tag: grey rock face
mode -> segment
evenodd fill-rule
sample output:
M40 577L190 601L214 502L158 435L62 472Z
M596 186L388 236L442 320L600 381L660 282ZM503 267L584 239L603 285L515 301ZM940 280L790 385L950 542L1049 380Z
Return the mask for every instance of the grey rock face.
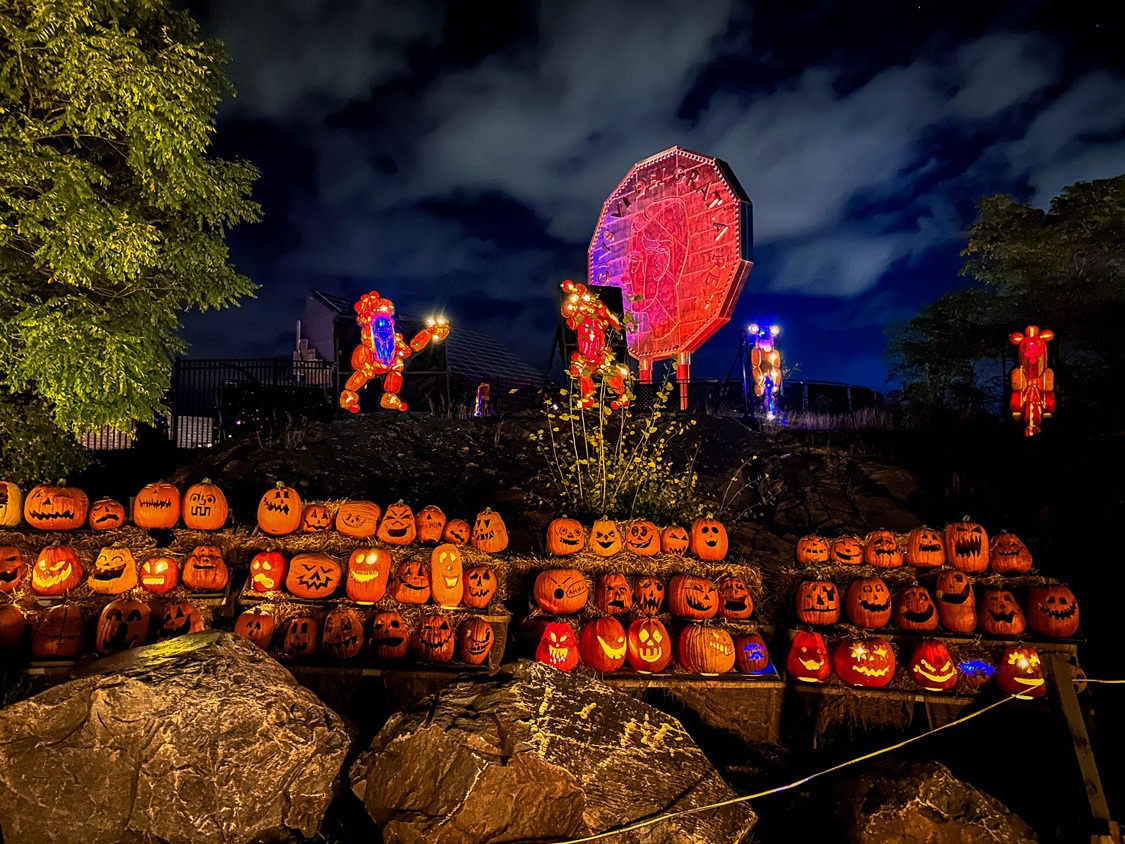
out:
M173 842L191 844L284 840L293 830L309 836L319 830L352 740L341 719L296 682L285 668L248 641L229 633L206 631L139 648L93 663L84 674L0 711L0 827L6 844Z
M587 835L667 813L681 812L736 797L676 719L590 678L566 674L539 663L522 660L512 665L510 680L456 683L447 687L418 709L393 716L351 767L351 787L381 828L386 842L442 842L446 844L549 840ZM745 839L758 818L746 802L679 816L612 837L615 842L738 842Z

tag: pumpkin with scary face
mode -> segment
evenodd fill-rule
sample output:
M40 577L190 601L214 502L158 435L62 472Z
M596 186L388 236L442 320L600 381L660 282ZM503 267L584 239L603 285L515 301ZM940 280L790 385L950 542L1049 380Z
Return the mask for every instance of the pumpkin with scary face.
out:
M487 508L483 511L478 513L474 522L470 539L472 545L479 550L491 554L499 553L507 549L509 538L505 522L498 513Z
M675 575L670 579L667 594L668 608L674 615L691 620L702 620L714 617L718 612L720 601L718 591L713 581L708 578L691 575Z
M81 583L85 575L85 568L75 550L70 546L56 543L41 549L32 568L31 587L33 592L38 595L49 596L63 595Z
M796 611L798 619L803 623L815 625L833 625L839 620L841 612L840 593L835 583L827 580L803 581L798 587L796 597Z
M165 606L161 615L161 625L157 632L160 639L171 638L191 633L202 632L205 628L205 624L199 609L189 601L180 601L171 603Z
M829 547L829 562L840 565L860 565L863 560L863 554L864 542L854 535L845 535L831 540Z
M315 653L319 634L319 622L314 616L301 614L291 617L286 623L282 640L281 650L285 656L298 658L311 656Z
M819 682L827 678L831 673L831 666L829 660L827 646L824 639L819 633L811 631L797 631L792 642L786 661L787 673L796 680L803 682Z
M400 613L393 611L382 611L374 614L371 619L368 645L376 658L387 660L404 658L408 652L410 643L410 634L405 620Z
M690 539L687 529L679 525L670 525L663 528L661 532L661 552L682 557L687 553L690 543Z
M560 621L550 621L541 626L535 654L536 660L566 673L578 665L580 657L578 640L574 630L568 623Z
M969 633L976 629L977 621L976 601L970 577L959 570L945 570L938 574L935 591L936 603L940 625L950 632Z
M315 600L329 598L336 592L342 579L342 569L338 561L329 555L317 552L306 552L295 555L290 561L285 581L285 589L297 597Z
M350 537L363 539L375 536L383 510L375 503L367 500L345 500L338 508L335 519L335 529L340 533Z
M678 638L677 654L681 665L687 672L708 676L715 676L732 671L735 664L735 645L729 632L722 628L698 624L687 624L682 629Z
M448 519L442 533L442 541L457 545L463 545L469 542L472 530L470 525L465 519Z
M946 555L944 541L942 533L927 526L921 526L908 531L903 554L904 562L918 568L937 568L946 564Z
M82 527L88 518L89 500L87 494L80 489L59 484L55 485L43 484L32 488L23 502L23 515L26 522L34 528L46 531L71 530Z
M532 593L533 599L540 609L551 614L564 614L576 612L587 604L589 586L583 573L576 569L547 569L537 575L533 584Z
M417 533L416 525L412 508L401 500L388 506L383 515L376 533L376 538L389 545L400 546L409 545L415 541Z
M829 562L829 544L827 538L813 534L809 534L798 539L795 551L795 557L797 564L805 566L819 565Z
M279 551L262 551L253 556L249 565L249 580L252 590L259 593L266 593L279 589L284 581L288 568L288 563L284 555Z
M903 565L903 555L894 532L886 529L878 529L870 532L865 542L863 559L865 563L880 568L895 568Z
M7 480L0 480L0 527L5 528L15 527L19 525L22 517L22 492L16 484Z
M110 595L119 595L138 586L138 573L135 559L128 548L120 547L106 547L100 550L86 583L94 593Z
M220 547L212 545L201 545L195 547L185 562L181 578L186 589L195 592L222 592L226 588L229 581L229 570L225 562Z
M349 558L345 583L345 590L348 598L360 604L372 604L382 599L387 590L392 562L391 554L383 548L359 547L352 552Z
M960 675L944 642L936 639L925 639L918 643L909 659L909 671L912 678L922 688L933 691L947 691L955 687Z
M184 492L182 500L182 517L186 527L197 530L219 530L224 526L229 515L229 506L224 492L207 477L198 483L192 485Z
M134 498L132 508L132 521L139 527L150 529L171 529L179 522L181 511L181 493L177 487L164 481L157 481L144 486Z
M697 519L693 523L689 532L689 551L697 559L708 562L717 562L724 559L728 551L728 538L726 530L722 523L710 516Z
M770 661L767 644L761 635L757 633L738 634L733 637L735 649L735 667L738 672L750 674L761 674L768 669Z
M879 628L889 624L892 614L892 602L891 595L886 583L879 577L857 579L851 582L845 596L845 607L849 620L857 626L870 629Z
M742 578L732 574L725 574L718 580L717 587L720 599L718 613L720 617L728 619L746 619L752 615L754 607L753 599L745 582Z
M894 601L894 618L895 626L907 630L920 630L927 631L936 629L938 622L938 616L937 609L928 591L923 586L911 586L900 590L896 595Z
M546 548L549 554L556 556L568 556L580 552L586 546L586 532L584 526L576 519L565 517L560 517L552 520L548 525L546 535Z
M1046 696L1046 683L1040 657L1036 649L1028 645L1018 644L1006 647L1001 656L995 674L997 684L1002 691L1021 699L1034 699Z
M1000 574L1017 573L1026 573L1031 569L1033 562L1032 555L1024 542L1017 536L1011 532L1001 531L991 538L989 546L989 565L992 570Z
M590 550L599 557L610 557L615 555L623 549L624 545L623 539L616 523L612 519L603 518L595 521L592 526L588 545Z
M658 615L662 610L665 598L665 587L663 582L660 578L649 575L644 575L637 578L634 584L634 598L633 607L635 612L641 615Z
M1075 595L1067 586L1059 584L1032 587L1028 595L1026 617L1029 625L1034 632L1053 638L1065 638L1074 636L1079 626L1079 609Z
M98 531L117 529L125 523L125 511L122 503L110 498L103 498L96 501L90 506L88 518L88 525L91 530Z
M270 646L275 630L275 619L269 611L260 607L255 607L242 612L235 621L234 630L235 634L243 637L257 645L264 650Z
M625 539L625 547L639 556L648 557L657 555L661 551L660 530L653 522L646 520L634 520L627 528Z
M179 584L180 576L180 567L178 561L172 556L165 554L157 554L147 558L142 564L140 571L140 584L143 590L156 594L163 594L169 592Z
M473 566L464 571L464 591L462 599L464 604L468 607L479 609L487 608L497 590L497 579L492 570L486 566Z
M420 619L418 628L414 632L411 638L411 649L415 655L426 662L437 663L445 663L452 660L456 647L456 642L452 624L448 616L437 613L425 615Z
M463 563L461 554L457 547L450 543L441 543L432 550L430 561L431 595L435 603L442 607L449 608L457 607L461 604L464 592Z
M596 582L595 593L595 605L608 615L621 615L629 612L633 604L633 595L631 586L623 573L619 572L612 572L599 575Z
M986 570L989 564L989 539L987 533L981 525L965 517L962 521L950 523L946 526L944 535L946 554L948 564L961 571L968 573L978 573Z
M434 504L424 506L415 517L417 541L433 544L440 543L446 521L446 517L443 511Z
M400 603L413 605L426 604L431 598L431 583L428 564L420 560L413 561L403 561L398 564L388 589L392 598Z
M626 639L626 658L631 668L639 673L656 673L667 667L672 657L672 641L667 629L661 621L654 617L635 618L627 630Z
M481 665L488 659L495 640L495 634L490 624L482 618L473 616L465 619L459 624L456 633L456 649L458 658L463 662L470 665Z
M303 533L317 533L329 530L333 523L333 519L328 506L322 503L308 503L303 506L299 531Z
M96 627L96 648L102 655L111 655L144 644L148 635L151 618L151 613L148 604L131 598L121 598L108 602L101 611Z
M857 687L870 688L881 688L887 686L893 678L896 666L895 653L889 642L881 638L865 638L849 637L840 641L833 650L832 662L835 673L844 682Z
M32 628L31 651L33 658L74 658L84 653L87 648L85 637L86 622L82 610L77 605L61 604L50 609L40 623Z
M0 546L0 594L14 592L22 582L25 568L25 562L22 552L17 546Z
M583 663L595 671L605 673L618 670L624 665L626 657L626 633L624 628L616 618L606 616L591 621L583 626L579 635L579 652Z
M355 658L360 652L364 643L363 622L355 610L349 607L336 607L325 615L321 640L321 648L330 658L343 660Z
M27 622L21 610L13 604L2 604L0 608L0 660L4 653L9 653L19 649L23 641L24 635L27 629Z
M262 531L271 535L288 535L298 530L303 510L303 505L297 490L278 481L274 487L262 495L256 512L257 522Z
M984 590L978 614L978 626L986 633L1004 636L1018 636L1025 630L1026 624L1025 614L1011 591L998 588Z

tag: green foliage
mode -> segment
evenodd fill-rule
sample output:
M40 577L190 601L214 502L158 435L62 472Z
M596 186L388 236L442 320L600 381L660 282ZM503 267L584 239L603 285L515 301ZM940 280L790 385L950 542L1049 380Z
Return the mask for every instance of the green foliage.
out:
M255 292L255 285L231 267L224 238L232 226L258 219L259 207L249 198L257 171L249 164L208 156L216 107L231 88L223 71L225 52L217 42L200 40L190 16L163 0L17 0L0 6L0 388L0 401L10 402L13 395L36 394L61 432L80 433L107 427L127 431L162 415L173 359L186 348L178 333L180 312L232 306Z
M58 428L49 409L39 397L27 394L14 396L0 389L0 467L4 467L2 477L26 488L43 481L52 481L67 477L89 464L89 453L70 435Z

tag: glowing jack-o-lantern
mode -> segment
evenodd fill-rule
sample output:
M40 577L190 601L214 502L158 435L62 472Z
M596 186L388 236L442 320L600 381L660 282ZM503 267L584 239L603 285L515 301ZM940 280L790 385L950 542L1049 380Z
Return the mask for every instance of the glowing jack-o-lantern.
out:
M894 598L894 608L893 613L895 626L907 630L922 630L927 631L936 629L939 620L936 607L927 589L921 586L910 586L899 591Z
M428 564L421 560L406 560L400 562L396 567L395 572L388 589L392 598L400 603L413 605L426 604L431 598L431 583Z
M473 616L465 619L459 624L456 633L456 645L457 655L460 660L470 665L481 665L488 659L495 641L495 633L490 623L479 617Z
M1064 638L1073 636L1077 631L1079 624L1079 611L1077 599L1071 589L1061 584L1035 586L1030 590L1026 604L1026 616L1028 624L1036 633L1054 638Z
M90 529L94 531L112 530L121 527L125 522L126 516L124 506L113 498L100 498L90 506L87 523Z
M872 577L856 579L849 584L845 597L845 606L848 618L855 625L870 629L886 626L890 622L892 615L892 599L887 583L880 578Z
M835 583L827 580L811 580L802 582L798 587L796 595L796 615L801 622L814 625L833 625L839 620L841 612L840 593Z
M87 583L91 591L101 594L112 595L119 595L138 586L138 574L136 562L130 550L124 547L106 547L101 549L92 567Z
M389 545L400 546L409 545L415 541L417 530L413 512L409 505L400 500L388 506L383 515L376 533L376 538Z
M746 619L752 615L754 608L753 599L743 578L728 573L719 578L717 585L719 596L718 616L729 619Z
M712 618L718 613L720 602L718 591L713 581L706 577L682 575L675 575L670 579L667 594L668 607L671 612L679 617L691 620L702 620Z
M667 667L671 660L673 652L672 641L667 629L659 619L648 617L633 619L627 631L626 638L626 658L631 668L640 673L656 673Z
M634 585L634 595L633 608L636 613L642 615L655 615L661 612L664 604L665 596L665 585L660 578L649 575L643 575L636 579Z
M186 527L197 530L219 530L224 526L229 515L229 506L224 492L207 477L198 483L189 486L182 497L182 518Z
M260 593L266 593L279 589L284 583L288 568L288 563L285 557L280 551L269 550L257 553L252 558L249 565L249 582L253 591Z
M446 517L443 511L438 506L432 504L424 506L415 516L416 532L418 541L425 543L436 544L441 542L441 538L446 522Z
M726 529L721 522L709 515L695 520L689 532L689 549L691 554L698 559L707 562L717 562L724 559L728 551L728 538Z
M374 502L367 500L346 500L338 506L335 519L335 529L340 533L349 537L363 539L373 537L377 530L382 513L382 509Z
M864 547L863 561L868 564L880 568L896 568L902 566L904 561L902 552L899 547L896 533L886 529L878 529L870 532L867 537Z
M949 523L946 527L944 534L947 563L962 572L977 573L987 570L989 563L989 540L987 532L980 524L971 521L965 516L962 521Z
M583 626L579 634L579 652L583 663L595 671L605 673L618 670L624 665L626 658L626 633L624 628L616 618L605 616L589 622Z
M386 593L392 565L392 557L386 549L369 547L360 547L353 550L349 558L345 583L345 590L349 599L361 604L372 604L378 602Z
M474 522L470 539L471 545L481 551L491 554L500 553L507 548L509 539L506 525L500 514L488 508L478 514Z
M771 664L767 645L763 637L759 633L735 634L733 640L735 648L735 667L738 672L750 674L760 674L765 672Z
M151 619L151 612L147 603L130 598L118 598L106 604L100 613L96 628L96 648L101 654L110 655L143 645L148 635Z
M962 633L972 632L977 627L977 616L975 595L970 577L960 570L946 570L939 573L936 582L935 595L940 625L948 631Z
M865 638L849 637L841 640L835 647L832 657L832 665L837 676L844 682L857 687L872 688L881 688L887 686L894 677L896 662L894 650L887 640L880 638Z
M270 646L274 635L276 624L274 617L267 609L260 607L254 607L241 613L235 621L234 630L235 634L247 639L257 645L264 650Z
M904 563L919 568L937 568L946 564L946 555L943 534L935 529L924 525L913 529L907 533L903 555Z
M0 594L15 592L22 582L25 569L25 561L21 550L16 546L0 546Z
M863 561L864 542L859 537L852 535L844 535L831 540L829 547L829 562L840 565L860 565Z
M572 670L578 665L580 659L579 644L574 630L567 622L551 621L543 625L535 653L535 660L565 672Z
M81 489L60 484L42 484L32 488L23 500L23 516L28 525L39 530L50 531L72 530L82 527L88 518L89 502L87 494Z
M33 592L38 595L49 596L63 595L81 583L85 575L85 568L76 551L70 545L54 544L41 549L32 568L31 587Z
M993 571L1001 574L1016 573L1026 573L1032 568L1033 559L1030 551L1024 542L1016 535L1007 531L1001 531L992 537L989 544L989 566Z
M620 552L624 546L623 538L615 522L607 518L602 518L595 521L592 526L588 543L589 549L599 557L610 557Z
M586 532L584 526L577 520L566 516L553 519L548 525L546 535L546 546L548 553L554 556L569 556L580 552L586 546Z
M537 575L533 584L532 593L533 600L544 612L555 614L564 614L576 612L587 604L589 587L583 573L576 569L547 569Z
M828 677L832 670L825 641L819 633L812 631L797 631L792 642L786 661L786 668L788 675L801 682L820 682Z
M460 606L464 591L463 566L462 557L458 547L450 543L443 543L436 546L431 554L430 563L431 593L433 599L439 606L450 608Z
M294 555L290 561L285 581L285 589L297 597L308 599L321 599L331 597L336 591L342 579L342 569L340 563L334 558L326 554L315 552L305 552Z
M321 636L321 648L330 658L342 660L352 659L359 655L364 643L363 621L355 610L349 607L339 606L328 612L324 618Z
M212 545L199 545L194 548L185 561L181 577L183 584L188 590L196 592L221 592L226 589L229 579L229 570L225 562L220 547Z
M296 489L285 485L283 481L278 481L273 489L268 490L260 499L256 514L258 526L264 532L271 535L285 535L294 533L299 529L303 508L302 501Z
M670 525L663 528L661 532L661 552L682 557L687 553L690 543L690 539L687 529L679 525Z
M686 671L707 676L714 676L732 671L735 664L735 645L729 632L722 628L693 623L685 625L680 632L677 651L680 664Z
M1017 636L1024 632L1026 625L1026 618L1024 612L1011 591L1006 589L992 588L984 591L978 613L978 625L985 633L1004 636Z
M634 520L627 528L625 538L625 548L638 556L649 557L657 555L661 551L660 530L653 522L646 520Z
M829 543L825 537L814 534L809 534L798 539L795 550L795 559L798 564L804 566L819 565L829 562Z
M169 529L175 527L180 518L181 508L181 494L178 488L172 484L164 481L157 481L144 486L133 499L132 520L138 527L149 529Z
M497 579L492 569L486 566L480 565L470 567L464 571L464 581L465 585L462 600L467 607L483 609L488 606L496 592L498 586Z
M1015 644L1005 648L996 667L995 677L997 685L1003 692L1021 699L1042 698L1046 693L1046 683L1039 653L1035 648L1022 644Z
M912 678L922 688L933 691L947 691L955 687L959 678L959 672L944 642L936 639L925 639L918 643L909 659L909 671Z
M609 616L625 614L631 610L633 603L633 594L631 586L623 573L616 572L599 575L596 582L594 597L595 605Z
M406 621L400 613L393 611L382 611L374 614L371 619L368 644L375 657L384 660L402 659L408 653L410 645L410 634Z
M145 559L140 568L140 584L143 590L156 594L163 594L170 591L180 584L180 566L178 561L169 554L156 554Z
M300 533L315 533L327 531L332 527L333 519L328 506L322 503L307 503L303 506L300 527Z

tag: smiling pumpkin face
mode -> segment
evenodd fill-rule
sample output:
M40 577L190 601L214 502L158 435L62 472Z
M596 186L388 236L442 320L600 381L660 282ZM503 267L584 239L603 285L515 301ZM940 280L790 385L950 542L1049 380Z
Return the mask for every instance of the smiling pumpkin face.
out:
M975 595L970 577L960 570L943 570L937 577L935 594L940 626L952 632L965 633L973 632L977 625L977 616Z
M303 508L301 498L296 490L279 481L274 488L267 491L260 499L256 514L258 524L261 530L270 535L285 535L293 533L299 529Z
M935 630L938 623L937 609L928 591L923 586L910 586L899 591L894 600L894 621L896 626L905 630Z
M470 665L482 665L488 658L495 642L495 634L490 624L480 617L472 616L462 621L456 630L457 656L463 662Z
M100 594L119 595L138 585L138 573L135 559L128 548L120 547L106 547L101 549L93 565L87 584L92 591Z
M912 678L919 686L932 691L946 691L951 689L958 683L959 673L945 643L936 639L927 639L918 643L913 652L909 662L909 670Z
M414 605L427 603L431 596L431 583L428 564L421 560L401 561L396 568L394 576L389 586L389 591L392 598L400 603Z
M567 556L578 553L586 546L586 532L584 526L576 519L565 517L559 517L549 523L546 534L546 546L548 553L554 556Z
M595 521L592 526L589 541L589 549L599 557L610 557L622 551L624 542L616 523L612 520L603 518Z
M646 520L634 520L627 528L625 540L625 547L638 556L649 557L657 555L661 551L660 530L653 522Z
M845 606L848 618L855 625L866 628L880 628L890 623L892 615L892 599L887 583L879 577L854 579L849 585L845 597Z
M308 503L303 506L300 528L300 533L315 533L327 531L332 527L333 519L328 506L322 503Z
M714 617L718 613L720 600L717 588L709 578L682 574L673 576L669 582L667 597L669 610L679 617L691 620L702 620Z
M386 593L393 563L390 553L385 549L370 547L359 547L354 550L349 557L345 587L348 598L360 604L373 604L381 600Z
M595 671L604 673L618 670L624 665L626 658L626 630L616 618L607 616L589 622L582 627L579 634L579 650L581 661Z
M726 556L728 549L728 538L726 530L722 523L712 517L706 517L695 520L689 533L690 551L692 555L701 560L711 562L721 561Z
M376 503L366 500L346 500L340 504L336 514L335 523L336 530L343 535L355 538L368 538L375 535L383 511Z
M465 585L462 600L467 607L482 609L487 607L496 593L498 585L496 576L490 567L481 565L467 568L464 573L464 581Z
M903 565L903 555L898 543L896 535L891 530L880 529L869 532L864 547L863 562L879 568L896 568Z
M462 556L457 546L450 543L443 543L436 546L431 553L430 564L431 592L434 601L441 607L452 608L461 605L464 593L464 576Z
M393 504L389 505L381 520L375 537L387 544L395 546L404 546L415 542L417 530L413 512L409 505L401 500Z
M667 667L673 655L673 644L667 628L659 619L648 617L634 619L627 630L626 639L626 659L632 669L640 673L656 673Z
M839 565L860 565L863 561L863 554L864 542L854 535L845 535L831 540L829 547L829 561Z
M41 549L33 566L31 584L33 592L38 595L51 596L63 595L81 583L85 575L85 569L76 551L69 545L54 544Z
M1012 593L1006 589L993 588L984 590L977 618L978 626L986 633L1005 636L1016 636L1022 633L1026 626L1026 618L1024 612Z
M820 682L827 678L831 672L827 646L822 636L818 633L810 631L798 631L794 636L786 662L787 673L796 680L803 682Z

